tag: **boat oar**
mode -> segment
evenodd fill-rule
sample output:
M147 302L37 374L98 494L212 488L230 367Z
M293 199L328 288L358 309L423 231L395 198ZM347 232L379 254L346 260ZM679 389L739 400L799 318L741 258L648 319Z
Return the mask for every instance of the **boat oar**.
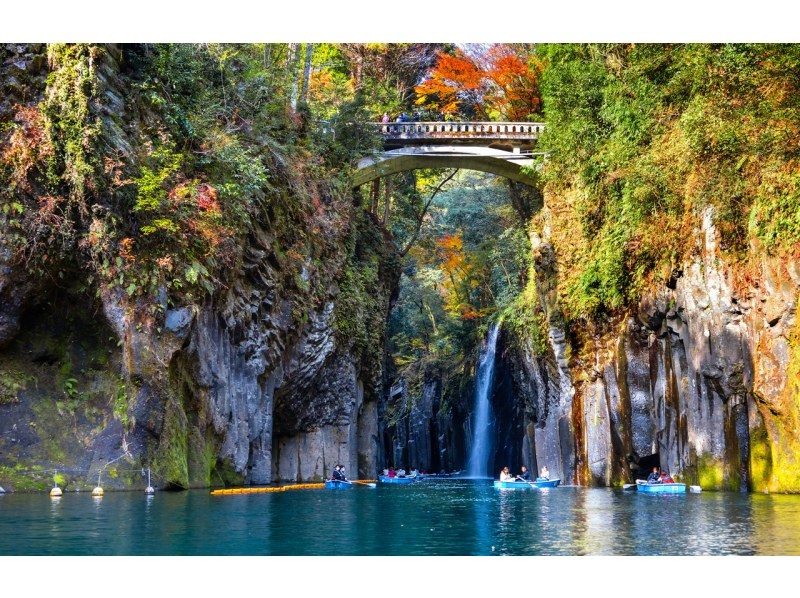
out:
M523 481L527 483L533 488L538 489L538 487L530 481L524 479L519 476L517 476L516 479L517 480Z
M376 488L376 484L374 483L363 481L358 480L354 480L352 481L348 481L347 483L364 485L370 488Z

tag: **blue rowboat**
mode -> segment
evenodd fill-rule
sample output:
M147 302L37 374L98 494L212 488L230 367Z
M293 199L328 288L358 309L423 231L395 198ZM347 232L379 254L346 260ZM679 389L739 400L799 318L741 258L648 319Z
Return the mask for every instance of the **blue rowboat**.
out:
M645 481L637 480L636 484L637 492L651 494L686 494L686 484L676 483L658 483L652 484Z
M529 482L517 481L504 481L494 480L494 488L506 489L515 488L513 489L536 488L556 488L560 483L560 479L544 480L537 479L537 480Z
M412 484L416 478L412 477L392 477L381 475L379 475L378 478L381 483L388 484Z
M329 480L324 482L324 489L349 489L354 487L354 484L337 480Z

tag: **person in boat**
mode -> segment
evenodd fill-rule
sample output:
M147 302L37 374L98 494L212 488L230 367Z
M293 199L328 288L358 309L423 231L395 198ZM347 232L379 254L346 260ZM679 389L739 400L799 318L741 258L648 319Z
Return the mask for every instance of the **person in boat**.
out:
M660 482L663 483L674 483L674 481L671 477L666 471L662 470L660 473Z
M341 475L339 469L339 465L336 465L333 470L331 477L331 480L336 481L340 481L341 479Z
M341 481L348 481L345 471L345 467L343 465L339 465L339 473L341 477L340 478Z
M510 474L508 466L506 466L501 470L500 475L500 481L503 482L511 482L515 481L514 477Z
M393 467L390 467L387 475L388 475L389 478L395 478L397 475L397 473Z
M405 469L401 467L401 468L397 470L397 477L406 477L407 473Z
M655 484L662 483L661 476L658 466L654 466L651 472L648 476L647 481L648 483Z
M412 469L409 474L409 477L415 477L418 475L418 471L416 468L412 468Z
M388 476L389 474L389 469L384 468L382 474L384 476Z
M531 475L526 466L522 465L524 466L521 466L521 474L517 475L515 479L521 481L529 482L531 479Z
M550 479L550 475L549 470L545 465L541 470L540 476L540 479L544 480L548 480Z

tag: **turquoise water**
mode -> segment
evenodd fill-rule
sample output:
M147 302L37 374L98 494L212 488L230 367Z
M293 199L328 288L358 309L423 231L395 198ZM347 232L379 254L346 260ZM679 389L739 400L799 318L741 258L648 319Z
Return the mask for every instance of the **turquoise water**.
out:
M85 493L68 493L57 502L42 494L13 494L0 496L0 555L564 555L599 554L637 555L800 554L800 496L750 495L711 492L678 496L648 496L614 490L564 487L551 490L495 490L489 481L452 480L421 482L412 486L379 487L336 491L307 490L267 494L212 496L206 491L160 492L150 498L141 493L110 493L98 500Z

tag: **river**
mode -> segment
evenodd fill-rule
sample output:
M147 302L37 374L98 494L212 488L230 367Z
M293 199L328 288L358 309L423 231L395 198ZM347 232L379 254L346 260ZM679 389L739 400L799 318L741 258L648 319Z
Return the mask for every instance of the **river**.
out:
M131 492L110 493L98 500L85 493L68 493L55 502L44 494L11 494L0 496L0 555L601 555L800 555L800 496L723 493L707 493L676 496L649 496L609 489L562 487L552 490L496 490L485 480L430 480L406 487L357 488L343 491L305 490L266 494L211 496L208 491L160 492L151 497Z

